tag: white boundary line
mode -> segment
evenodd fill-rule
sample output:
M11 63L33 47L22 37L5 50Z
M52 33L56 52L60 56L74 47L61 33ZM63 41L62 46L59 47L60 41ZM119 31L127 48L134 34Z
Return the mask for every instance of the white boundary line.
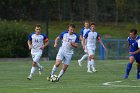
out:
M120 83L124 81L111 81L113 82L108 82L102 83L102 85L110 87L140 87L140 86L127 85L115 85L116 83ZM131 81L135 81L137 80L133 80Z

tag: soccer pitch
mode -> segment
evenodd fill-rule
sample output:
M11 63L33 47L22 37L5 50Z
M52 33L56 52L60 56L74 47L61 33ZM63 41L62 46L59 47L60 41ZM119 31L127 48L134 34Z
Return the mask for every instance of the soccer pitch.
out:
M98 60L95 60L95 61L97 72L93 73L87 73L86 62L83 62L83 63L82 67L79 67L77 61L73 61L64 75L59 82L51 82L46 80L46 76L50 74L52 67L55 61L43 61L39 62L44 66L44 71L40 77L37 70L32 79L33 80L28 80L26 79L30 71L31 66L31 62L29 61L25 61L19 62L15 61L7 62L0 62L0 93L140 93L140 80L136 80L136 66L134 63L130 74L130 75L129 79L124 79L122 78L125 72L125 70L127 62L126 60L106 60L102 61ZM60 66L56 73L58 74L59 70L60 72Z

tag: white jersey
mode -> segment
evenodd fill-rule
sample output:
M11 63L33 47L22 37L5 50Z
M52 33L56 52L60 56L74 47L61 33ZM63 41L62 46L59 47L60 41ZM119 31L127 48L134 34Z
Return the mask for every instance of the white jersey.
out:
M84 37L86 33L91 29L87 28L89 29L83 28L82 28L80 32L80 36L81 35Z
M99 34L95 31L96 32L89 31L85 34L84 38L87 39L87 45L86 43L87 48L91 48L95 50L96 48L96 41L99 36Z
M64 31L66 32L62 32L59 36L60 39L62 39L62 46L59 48L61 49L67 53L72 54L73 54L73 45L72 47L71 42L74 43L78 43L79 42L79 38L77 34L75 33L71 35L67 32L69 31Z
M28 40L32 42L32 46L31 53L35 53L38 52L42 53L42 49L39 48L44 45L44 41L46 41L47 43L48 39L47 36L43 34L35 35L37 34L33 33L29 35Z

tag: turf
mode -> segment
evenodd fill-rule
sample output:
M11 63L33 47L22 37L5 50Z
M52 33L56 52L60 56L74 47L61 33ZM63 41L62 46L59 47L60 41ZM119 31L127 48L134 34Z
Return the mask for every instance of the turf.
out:
M50 73L53 65L55 61L43 61L39 62L44 66L44 71L41 76L38 75L38 71L37 70L33 77L31 81L26 79L30 71L31 66L31 62L29 61L24 61L20 62L14 61L8 62L10 61L4 62L0 62L0 93L120 93L140 93L139 86L140 88L140 81L135 78L136 77L135 73L136 68L134 63L129 79L124 79L122 78L125 72L125 68L127 63L127 61L123 60L103 60L105 61L96 60L96 68L98 71L94 73L87 73L86 62L84 62L82 67L78 67L77 61L72 61L72 62L67 71L64 75L59 82L50 82L46 80L46 76L49 76ZM56 74L60 71L59 67L56 73Z

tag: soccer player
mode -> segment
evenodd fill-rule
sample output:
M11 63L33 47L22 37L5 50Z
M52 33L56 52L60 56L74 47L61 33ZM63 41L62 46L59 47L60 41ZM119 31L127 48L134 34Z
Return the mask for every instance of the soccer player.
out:
M48 44L49 43L48 40L47 36L43 34L41 34L41 26L42 25L38 24L36 25L35 26L35 32L31 33L28 38L28 46L30 51L31 49L32 61L33 59L32 65L32 69L31 67L30 75L26 78L29 80L31 80L32 76L34 73L36 69L36 66L38 68L40 76L41 74L41 73L43 69L43 68L39 63L39 61L42 55L42 53L44 49ZM45 45L44 43L45 41Z
M95 31L95 23L91 23L90 26L91 31L89 31L84 35L83 42L83 48L84 50L86 45L88 52L88 53L90 60L88 63L88 68L87 72L92 73L92 72L96 72L96 70L94 66L94 60L96 45L96 40L98 40L101 45L102 45L105 50L107 50L104 45L100 38L99 34Z
M132 66L132 65L136 59L137 65L137 79L140 79L140 74L139 76L140 70L140 36L137 35L137 29L131 29L129 34L131 35L128 37L128 45L130 57L129 55L129 61L126 68L126 73L124 78L127 79L131 70Z
M62 76L67 69L71 62L72 55L74 51L73 50L73 49L78 47L79 38L77 34L74 32L75 28L75 25L73 24L69 24L68 29L68 30L61 33L55 40L54 47L57 47L58 41L60 38L62 41L62 46L60 48L56 57L56 61L52 69L51 75L52 77L55 73L60 64L63 63L62 68L58 76L58 80L57 80L58 82L61 76L62 78Z
M80 36L81 44L84 45L82 43L84 35L86 35L84 34L90 30L89 25L90 27L90 25L89 21L85 21L84 23L84 27L80 30ZM84 53L85 51L85 54L81 57L82 58L78 60L79 67L80 66L82 66L82 61L88 57L87 49L85 45Z

